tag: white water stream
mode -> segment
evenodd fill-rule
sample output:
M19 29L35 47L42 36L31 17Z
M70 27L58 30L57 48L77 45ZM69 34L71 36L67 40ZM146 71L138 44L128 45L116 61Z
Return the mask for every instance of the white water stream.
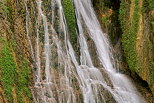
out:
M92 6L91 0L73 0L72 2L74 3L78 29L79 33L77 38L78 38L80 46L80 64L78 61L75 52L69 39L69 31L68 31L62 5L60 0L51 0L51 8L52 16L50 17L53 21L48 21L46 14L42 10L42 0L37 0L38 16L36 29L37 31L36 40L36 44L35 53L31 53L35 56L37 68L34 74L36 75L34 79L35 85L34 89L32 89L33 96L36 103L145 103L144 99L140 95L137 91L135 87L129 79L123 74L118 73L115 68L110 45L108 40L106 36L102 31ZM97 57L101 66L102 67L95 67L93 62L86 37L85 30L86 30L88 35L93 42L96 48ZM40 35L39 30L40 25L41 27L42 25L44 33L44 42L41 42L42 35ZM30 43L32 52L34 51L32 47L33 47L30 39L29 34L27 34ZM59 26L56 27L54 23L57 17L58 15L58 20L57 25ZM26 27L27 33L28 31L28 23L26 23ZM27 11L27 21L29 15ZM58 33L56 29L58 27ZM26 2L26 9L27 10Z

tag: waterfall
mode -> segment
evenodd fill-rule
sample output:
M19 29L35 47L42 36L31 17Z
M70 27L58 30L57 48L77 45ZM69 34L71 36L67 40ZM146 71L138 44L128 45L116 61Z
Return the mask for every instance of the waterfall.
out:
M76 20L78 28L78 38L80 49L79 62L78 62L76 53L74 50L69 38L69 30L68 30L62 5L61 0L51 0L50 8L51 13L50 17L45 15L47 14L42 8L42 0L37 0L37 9L38 11L36 31L36 40L35 47L32 46L32 43L28 33L28 16L29 16L26 2L25 2L27 14L26 18L26 25L27 35L31 47L32 55L36 62L36 69L33 74L34 74L34 80L35 84L33 89L32 87L32 92L35 103L145 103L144 99L140 95L131 81L126 75L117 72L111 50L112 47L110 46L107 35L102 31L92 6L91 0L72 0L75 10ZM96 56L98 60L99 67L95 66L91 54L88 41L86 40L87 36L91 39L93 44L95 47ZM43 34L39 33L43 31ZM52 20L47 19L49 18Z

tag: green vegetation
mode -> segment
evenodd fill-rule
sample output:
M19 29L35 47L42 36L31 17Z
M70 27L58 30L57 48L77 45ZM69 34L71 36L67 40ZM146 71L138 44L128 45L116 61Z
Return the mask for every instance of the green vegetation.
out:
M136 72L140 77L148 82L148 84L153 93L153 90L154 76L153 67L151 63L153 60L153 35L152 33L154 28L152 21L153 23L153 6L151 5L154 5L153 0L141 0L143 1L137 0L121 0L121 3L119 13L119 19L121 26L123 34L122 35L122 44L124 51L125 56L130 69L134 72ZM142 22L141 26L139 25L139 21L142 19L141 23ZM135 45L137 41L139 45ZM130 2L133 2L132 7ZM142 15L142 17L141 19L140 15ZM143 33L141 34L137 35L139 34L137 33ZM147 72L144 71L148 70L147 71ZM141 27L140 29L138 28ZM135 47L137 46L138 48ZM141 4L142 2L142 6ZM150 26L151 24L151 28Z
M147 4L148 2L148 7L150 10L154 10L154 0L146 0Z
M0 67L2 71L2 77L1 79L4 90L4 92L10 103L14 102L13 101L12 88L15 84L17 76L16 78L16 76L17 72L16 74L16 65L15 65L11 51L6 41L5 40L5 44L3 50L2 48L2 52L0 58Z
M149 74L151 74L150 78L151 76L150 80L150 83L153 84L154 82L154 61L152 62L151 60L150 66L150 70L153 71Z
M105 15L103 18L102 16L102 22L106 27L108 19Z
M135 0L134 3L135 4L133 14L132 21L130 25L128 22L129 18L127 16L129 15L125 13L128 13L129 5L129 3L128 3L123 0L121 1L119 19L121 23L122 27L123 34L122 37L122 42L124 49L126 55L127 61L131 70L135 70L136 66L135 68L136 61L137 63L136 52L136 41L138 28L139 18L139 7L138 0ZM138 68L139 70L139 67Z
M29 87L30 77L31 79L30 74L30 70L28 66L27 61L23 59L22 61L21 59L21 64L20 62L17 69L17 67L14 60L11 49L10 49L9 45L6 40L0 39L0 42L4 43L4 47L2 48L2 52L0 54L1 55L0 58L0 68L2 72L1 79L2 85L4 89L4 92L10 103L13 103L13 94L12 89L15 88L16 90L17 95L18 99L18 102L21 103L22 103L22 99L25 96L31 99L32 99L32 98ZM15 46L15 43L12 44ZM22 95L23 97L21 97Z
M150 20L151 24L150 23L151 27L151 30L153 34L154 32L154 0L145 0L145 5L144 9L148 10L144 13L151 11L150 12L151 16L151 22ZM148 13L148 15L149 15L149 14Z
M18 100L19 103L22 103L22 98L26 96L27 98L32 99L32 98L29 87L30 83L29 85L31 77L30 72L31 74L30 68L28 66L27 62L23 57L22 55L17 55L20 57L18 58L20 61L18 64L18 69L16 70L17 74L16 89L17 96ZM17 51L16 48L17 50L17 46L16 41L12 40L10 41L14 51Z
M21 96L22 94L22 96L26 95L28 98L32 99L31 92L30 94L30 89L27 87L29 87L30 77L31 79L30 74L30 70L26 61L27 60L23 60L19 67L21 69L19 70L18 71L18 77L17 86L17 90L18 102L21 103L22 103Z
M11 0L3 0L1 1L0 2L0 12L4 13L3 14L7 19L11 24L13 21L13 10L14 12L12 5L13 7L13 1Z
M0 14L2 14L2 17L6 19L4 21L8 27L7 30L7 38L9 38L9 40L7 41L2 39L2 37L0 37L1 48L0 53L0 66L1 76L0 81L4 90L4 93L7 98L9 102L9 103L13 103L13 96L17 94L17 97L19 103L22 103L23 98L32 99L32 98L29 87L30 79L31 79L30 74L30 69L28 65L26 60L25 60L23 55L18 54L17 57L13 57L18 53L17 47L17 43L15 42L19 42L15 39L12 38L15 38L17 36L14 30L15 25L14 24L14 19L17 19L18 16L23 17L23 21L25 17L25 13L24 2L20 2L17 4L16 4L14 0L1 0L0 3ZM18 5L18 7L16 7L14 6ZM12 91L15 90L14 92ZM20 55L20 59L19 57ZM15 92L16 94L14 94Z
M127 23L129 19L128 14L129 16L129 9L130 5L129 2L125 2L125 0L121 0L121 2L119 12L119 20L121 24L121 26L123 33L129 32L128 31L129 23Z
M99 12L103 14L101 14L101 20L103 25L106 28L107 26L109 26L109 22L111 18L110 18L110 16L107 15L111 15L109 14L109 11L111 9L111 1L105 1L105 0L102 1L98 0L96 1L97 3L96 3L96 7L98 8ZM98 8L100 6L100 8ZM95 6L95 5L94 6ZM98 7L97 7L98 6Z
M71 0L62 0L62 4L63 6L66 19L66 20L68 27L70 35L71 42L75 45L76 45L77 41L76 25L75 15L74 8L73 4Z

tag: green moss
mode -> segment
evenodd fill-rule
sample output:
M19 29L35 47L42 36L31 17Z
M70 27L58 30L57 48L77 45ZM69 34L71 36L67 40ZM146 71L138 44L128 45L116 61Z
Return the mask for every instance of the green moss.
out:
M20 57L18 58L21 62L18 63L17 78L18 78L16 82L16 87L18 102L21 103L22 103L22 98L26 96L27 98L32 99L32 96L29 88L31 76L31 71L27 63L27 62L22 55L17 55ZM15 52L17 50L17 46L16 41L12 40L10 40L12 46Z
M15 3L15 1L13 0L1 0L0 3L0 13L5 19L7 24L5 25L9 26L9 30L8 28L9 33L7 33L7 37L10 38L9 41L7 41L0 37L0 43L3 45L0 51L0 67L2 75L1 76L0 81L2 84L4 91L5 95L8 99L9 103L13 103L13 99L12 88L15 88L17 94L18 100L18 102L22 103L22 98L26 97L27 98L32 99L32 98L29 87L30 79L30 69L28 66L27 62L24 58L22 54L21 56L19 52L18 54L17 46L17 42L19 41L14 40L16 34L14 32L14 18L19 17L17 16L24 17L23 20L24 22L25 14L25 10L24 5L23 7L24 2ZM15 59L12 54L13 53L17 54ZM16 61L13 60L16 59ZM17 9L16 7L17 5ZM13 39L12 37L13 35ZM16 62L18 63L15 63Z
M108 18L105 16L102 17L102 22L104 26L106 26L108 21Z
M152 12L154 11L154 0L145 0L144 3L144 13L148 14L149 15L151 19L150 22L151 32L154 33L154 16ZM150 16L149 14L150 11Z
M10 103L13 103L13 99L12 88L14 88L15 87L18 99L18 102L21 103L22 103L22 99L21 95L24 96L28 97L29 99L33 99L32 98L29 87L30 79L31 78L30 75L30 68L28 66L27 61L23 59L21 60L22 62L17 64L20 64L18 65L20 69L18 70L16 67L16 65L13 57L12 52L8 44L4 39L0 38L0 42L4 44L4 45L0 54L1 55L0 58L0 68L2 72L1 78L0 80L2 83L2 87L3 85L5 95L8 99ZM13 47L14 46L17 44L13 43Z
M0 11L2 12L3 16L7 18L7 19L11 24L13 21L13 10L14 12L12 5L13 7L13 1L11 0L3 0L1 1L0 2L0 8L1 10Z
M4 90L4 92L10 103L14 103L13 102L12 87L15 85L16 79L16 68L12 55L11 51L7 43L5 41L4 49L3 47L0 59L0 67L2 71L2 77L1 79Z
M17 89L17 94L19 103L22 103L21 97L22 93L24 97L25 95L29 98L32 99L32 98L29 87L30 83L29 85L30 81L30 77L31 79L30 74L30 68L29 68L27 63L26 60L22 60L22 62L19 67L20 67L20 70L18 70L18 74Z
M70 40L73 45L76 45L77 41L76 27L76 23L75 16L74 8L73 4L71 0L62 0L62 3L64 10L65 15L68 28L69 29L70 37L71 40Z
M129 9L130 5L129 2L125 2L125 0L121 0L119 12L119 19L123 33L124 34L122 35L127 35L125 34L124 33L127 33L129 29L130 28L128 28L130 24L128 23L129 17L128 18L129 13Z
M154 10L154 0L146 0L148 4L148 8L151 10Z
M129 20L127 16L129 15L125 13L128 13L129 9L128 11L129 7L128 9L129 5L129 3L127 3L123 0L121 0L120 11L119 19L121 23L122 27L123 34L122 37L122 44L124 48L124 50L128 64L131 70L135 70L135 67L139 72L140 67L136 68L135 66L136 66L137 59L136 54L136 41L138 28L139 18L139 5L138 0L135 0L134 3L135 4L133 14L132 21L129 25L128 21L129 23L128 19Z

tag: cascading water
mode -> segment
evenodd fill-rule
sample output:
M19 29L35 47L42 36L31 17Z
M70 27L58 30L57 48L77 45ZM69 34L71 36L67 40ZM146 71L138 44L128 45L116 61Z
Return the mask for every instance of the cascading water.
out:
M27 35L31 45L32 55L33 53L36 63L36 71L34 71L34 79L35 85L32 91L33 96L36 103L145 103L145 102L129 79L124 75L117 72L113 62L114 62L112 55L111 48L109 44L108 40L105 34L103 33L95 15L92 5L90 0L73 0L75 8L76 19L79 33L77 37L79 41L80 51L80 61L78 61L69 38L69 32L68 32L65 18L62 5L60 0L51 0L51 16L48 18L52 18L50 22L42 9L42 0L37 0L38 13L36 31L37 31L36 38L36 48L32 48L33 47L31 43L29 35ZM96 49L97 56L100 66L101 67L96 67L93 62L89 48L89 44L86 39L87 36L91 38ZM43 35L40 33L41 29L39 28L43 28ZM28 10L27 12L27 23L28 21ZM25 1L26 9L27 11L27 5ZM28 26L27 29L28 32ZM32 52L35 51L35 53Z

